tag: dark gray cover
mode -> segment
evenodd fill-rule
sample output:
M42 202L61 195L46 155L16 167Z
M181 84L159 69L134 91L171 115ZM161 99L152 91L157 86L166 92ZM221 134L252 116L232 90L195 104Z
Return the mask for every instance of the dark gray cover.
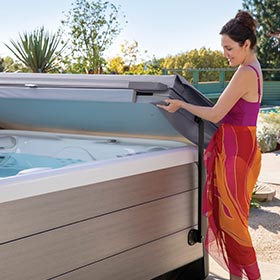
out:
M0 73L0 127L33 130L42 130L57 129L81 131L91 131L99 133L117 133L163 137L176 137L182 135L193 143L198 144L198 124L195 116L184 110L172 114L153 106L167 98L178 98L190 103L202 106L213 106L212 102L190 84L181 75L99 75L65 74L12 73ZM204 127L205 148L206 147L218 126L205 120Z
M166 118L179 133L188 139L192 142L198 145L199 140L198 137L199 134L198 129L198 118L186 110L182 109L174 113L170 113L162 109L160 110ZM202 106L213 106L213 103L206 97L189 83L180 75L176 75L173 86L170 87L169 92L169 99L179 99L192 104ZM204 147L207 147L210 141L218 126L211 122L204 120Z

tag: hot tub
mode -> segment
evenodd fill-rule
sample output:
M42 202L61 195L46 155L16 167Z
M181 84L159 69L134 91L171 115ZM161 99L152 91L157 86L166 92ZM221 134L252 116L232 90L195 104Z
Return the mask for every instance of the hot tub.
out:
M152 104L172 95L182 85L193 93L193 89L179 80L177 76L128 77L118 76L14 74L1 74L0 99L0 120L3 128L0 132L0 226L0 278L13 280L50 279L121 279L152 279L156 277L174 277L179 269L186 275L196 275L198 279L204 279L208 274L208 261L201 242L189 242L189 232L200 227L202 222L198 216L200 211L200 194L199 183L201 171L198 167L199 158L198 147L198 127L193 116L180 114L170 118ZM207 123L204 133L207 142L216 128ZM192 123L193 127L184 128ZM180 122L187 120L185 125ZM187 140L185 133L190 135Z
M43 170L54 169L76 164L90 162L97 162L126 157L158 151L165 151L169 149L186 147L186 143L176 141L152 140L132 138L87 136L79 134L63 134L42 132L38 132L11 130L0 130L0 177L5 177L36 172Z

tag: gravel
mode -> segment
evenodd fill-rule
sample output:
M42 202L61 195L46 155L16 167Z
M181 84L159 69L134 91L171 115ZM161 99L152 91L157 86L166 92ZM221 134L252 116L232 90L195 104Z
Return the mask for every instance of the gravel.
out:
M276 194L272 201L262 202L260 204L260 208L251 208L249 218L249 229L257 256L258 261L280 265L280 196L279 173L280 151L275 152L262 154L262 165L264 169L261 173L259 177L260 182L258 184L270 187L276 191ZM259 133L265 124L260 115L257 125L258 131ZM261 183L263 182L271 182L269 183Z
M258 261L269 263L280 264L280 185L272 184L265 184L276 191L276 194L272 201L262 202L260 204L260 208L251 208L249 218L249 229L257 256Z

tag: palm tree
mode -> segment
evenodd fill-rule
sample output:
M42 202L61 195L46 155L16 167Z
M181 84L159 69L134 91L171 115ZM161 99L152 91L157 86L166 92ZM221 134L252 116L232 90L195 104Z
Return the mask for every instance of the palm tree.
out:
M66 42L58 51L57 49L61 41L61 37L58 33L54 34L50 34L44 30L44 26L34 31L29 34L25 32L23 35L19 34L20 40L16 42L17 41L10 40L11 46L5 44L14 55L23 63L30 68L32 72L37 73L46 73L51 71L55 69L57 60L60 56L66 46Z

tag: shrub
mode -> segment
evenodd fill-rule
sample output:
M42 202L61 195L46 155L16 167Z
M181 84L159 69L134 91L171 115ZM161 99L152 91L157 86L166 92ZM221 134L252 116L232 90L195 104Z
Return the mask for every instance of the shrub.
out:
M271 111L267 113L263 112L260 113L260 118L264 124L264 125L261 131L259 131L257 136L259 145L262 152L268 152L273 151L277 148L277 143L280 144L280 107L274 107Z
M273 151L276 149L277 145L277 137L274 129L270 127L266 126L264 126L261 131L258 132L257 138L260 150L264 153Z

